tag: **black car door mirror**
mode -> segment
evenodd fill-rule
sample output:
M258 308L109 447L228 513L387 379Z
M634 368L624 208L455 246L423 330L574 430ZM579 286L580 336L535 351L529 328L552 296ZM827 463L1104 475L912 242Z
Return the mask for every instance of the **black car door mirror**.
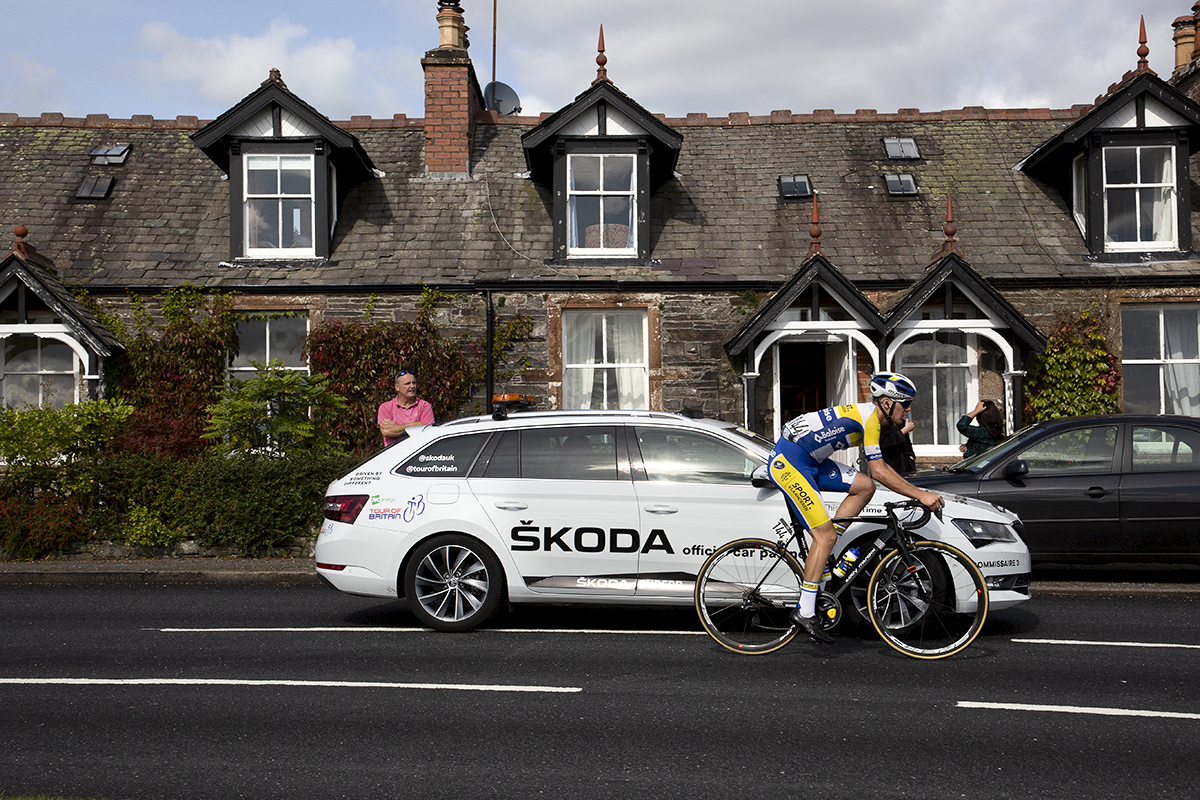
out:
M1009 479L1023 477L1028 474L1028 468L1027 463L1023 460L1018 459L1008 463L1005 467L1004 472L1004 476Z
M756 488L767 488L774 485L769 476L767 465L760 465L754 469L751 475L751 483Z

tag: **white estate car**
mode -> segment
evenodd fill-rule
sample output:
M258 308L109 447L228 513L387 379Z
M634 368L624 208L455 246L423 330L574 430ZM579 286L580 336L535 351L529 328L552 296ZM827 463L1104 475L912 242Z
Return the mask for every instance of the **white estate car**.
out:
M516 413L467 418L419 429L330 484L315 555L318 574L339 590L356 595L405 599L421 623L443 631L465 631L487 620L502 603L692 604L694 579L706 556L722 543L745 536L772 538L778 521L791 518L779 490L752 486L751 472L765 464L773 443L735 424L653 411ZM948 495L943 520L932 519L922 530L923 538L946 541L974 558L988 581L991 609L1007 608L1029 598L1030 557L1015 515L984 502ZM877 527L858 523L841 536L836 552L863 541ZM876 503L898 498L880 487L865 513L876 513ZM844 495L829 493L823 498L832 513Z

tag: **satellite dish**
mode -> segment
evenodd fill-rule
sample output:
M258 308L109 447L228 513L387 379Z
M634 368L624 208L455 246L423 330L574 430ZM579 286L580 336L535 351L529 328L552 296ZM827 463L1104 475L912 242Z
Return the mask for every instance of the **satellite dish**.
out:
M512 88L501 82L491 82L486 87L484 91L485 106L487 110L495 111L502 115L517 115L521 110L519 97Z

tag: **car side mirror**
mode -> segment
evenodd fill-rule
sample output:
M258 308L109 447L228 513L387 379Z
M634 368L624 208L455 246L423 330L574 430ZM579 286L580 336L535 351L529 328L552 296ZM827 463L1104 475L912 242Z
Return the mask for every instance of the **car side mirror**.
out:
M1026 461L1018 459L1008 463L1005 468L1004 472L1005 478L1019 478L1028 475L1028 467Z
M751 475L751 483L756 488L768 488L774 485L769 476L769 472L766 465L760 465L754 469Z

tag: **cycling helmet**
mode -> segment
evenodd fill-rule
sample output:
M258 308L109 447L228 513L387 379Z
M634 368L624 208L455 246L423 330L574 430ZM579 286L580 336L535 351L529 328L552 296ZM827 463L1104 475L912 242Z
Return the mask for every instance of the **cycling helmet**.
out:
M903 402L912 400L916 393L916 388L912 381L899 373L879 373L871 377L870 386L872 398L877 399L884 397Z

